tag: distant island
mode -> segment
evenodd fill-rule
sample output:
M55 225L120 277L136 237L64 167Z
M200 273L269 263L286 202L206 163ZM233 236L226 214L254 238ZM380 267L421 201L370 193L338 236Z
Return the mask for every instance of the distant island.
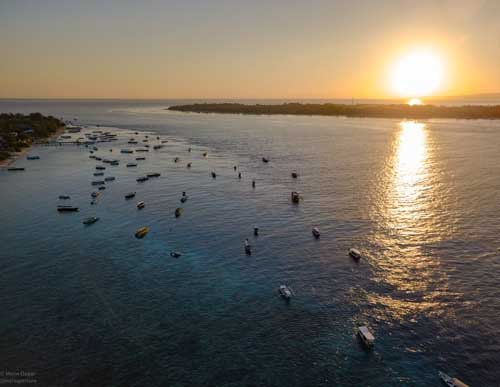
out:
M269 115L277 114L288 115L309 115L359 117L412 119L446 118L457 119L500 119L500 105L471 105L459 106L417 105L411 106L407 104L334 104L330 103L318 104L287 103L281 104L257 104L249 105L238 103L198 103L196 104L179 105L169 106L168 110L185 112L208 113Z
M0 161L4 161L12 157L13 152L20 152L25 148L29 147L34 141L44 139L55 134L64 128L64 123L60 120L51 116L45 116L39 113L32 113L28 115L7 113L2 113L0 116Z

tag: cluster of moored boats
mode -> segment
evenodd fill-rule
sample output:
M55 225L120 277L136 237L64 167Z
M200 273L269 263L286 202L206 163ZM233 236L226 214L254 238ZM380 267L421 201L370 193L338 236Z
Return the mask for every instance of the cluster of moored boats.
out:
M375 336L368 326L364 325L357 328L357 335L366 348L372 348L375 343ZM114 176L107 176L100 180L95 180L90 183L94 186L98 186L98 191L91 192L92 204L95 204L100 195L100 190L105 189L106 183L116 180ZM90 136L86 135L87 138L94 141L115 141L117 136L107 132L94 131ZM286 284L281 284L278 288L278 295L288 302L296 295L291 287ZM468 387L463 382L440 371L439 376L449 387ZM149 137L147 134L141 142L144 148L133 149L121 149L120 153L125 154L133 154L134 152L149 152ZM90 158L112 165L119 165L120 161L115 159L111 160L99 157L93 153L99 149L95 145L90 151ZM347 253L353 260L358 261L362 258L362 254L357 248L350 248ZM135 231L135 237L141 239L145 237L150 230L148 226L142 226ZM80 209L74 206L61 204L56 207L59 212L75 212ZM160 177L161 173L155 172L136 178L137 182L145 182L151 178ZM292 191L290 195L291 204L299 204L302 199L300 193L296 191ZM99 221L99 217L94 216L83 219L83 224L87 226L91 225ZM105 166L101 165L97 165L93 176L100 177L104 176ZM244 250L246 255L252 255L252 247L248 238L244 242ZM321 234L319 227L313 227L311 231L314 238L319 239ZM184 211L182 207L177 207L173 213L176 218L180 217ZM153 150L161 149L168 140L161 140L161 143L153 145ZM136 191L127 193L124 197L127 201L136 197ZM174 258L182 257L182 253L178 251L171 251L170 256ZM146 204L144 201L138 201L136 205L138 210L145 208ZM128 162L125 167L132 168L137 167L138 162ZM134 138L129 138L128 144L136 145L140 142ZM182 192L181 203L185 203L188 199L186 192ZM70 200L70 195L60 195L59 200ZM293 179L297 179L300 175L294 171L290 173ZM258 236L260 231L256 226L253 231L254 236ZM262 156L262 162L266 164L271 161L267 158ZM210 174L213 179L217 178L217 173L213 170ZM145 157L135 157L136 161L145 160ZM173 161L176 163L180 162L180 157L175 157ZM186 168L191 168L193 162L188 162ZM252 187L255 188L256 184L255 180L252 180ZM241 172L238 171L238 179L242 178ZM209 153L203 152L203 157L207 157ZM233 166L235 172L238 170L237 166ZM160 136L155 138L160 141ZM189 147L188 152L193 151ZM134 133L138 136L138 131Z

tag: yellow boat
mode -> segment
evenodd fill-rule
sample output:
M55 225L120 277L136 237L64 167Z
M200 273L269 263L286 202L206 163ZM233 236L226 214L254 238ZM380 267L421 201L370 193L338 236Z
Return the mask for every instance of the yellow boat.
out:
M149 232L149 228L147 227L141 227L136 231L135 236L137 238L142 238Z

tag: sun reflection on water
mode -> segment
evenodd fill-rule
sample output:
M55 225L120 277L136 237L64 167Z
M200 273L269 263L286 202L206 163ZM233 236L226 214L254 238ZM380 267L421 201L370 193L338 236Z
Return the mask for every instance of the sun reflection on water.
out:
M374 280L385 289L391 289L390 293L376 292L368 296L369 304L382 306L384 315L388 313L392 318L399 320L424 312L431 313L439 306L435 298L447 284L442 282L443 277L439 275L439 261L432 256L426 248L427 244L439 241L441 234L439 222L435 220L440 206L440 197L437 193L438 175L432 164L433 149L430 143L429 132L426 124L414 121L404 121L399 123L392 145L392 149L377 187L374 209L372 215L373 219L378 225L370 239L377 251L374 255L372 263L375 274Z

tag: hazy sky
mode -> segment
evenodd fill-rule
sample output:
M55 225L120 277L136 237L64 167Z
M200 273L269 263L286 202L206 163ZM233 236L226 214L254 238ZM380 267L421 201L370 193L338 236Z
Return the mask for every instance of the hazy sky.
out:
M500 91L500 0L370 1L355 0L347 1L193 1L142 1L0 0L0 97L69 98L336 98L389 97L391 92L387 80L390 67L397 58L415 47L431 48L442 59L445 71L440 94L462 94Z

